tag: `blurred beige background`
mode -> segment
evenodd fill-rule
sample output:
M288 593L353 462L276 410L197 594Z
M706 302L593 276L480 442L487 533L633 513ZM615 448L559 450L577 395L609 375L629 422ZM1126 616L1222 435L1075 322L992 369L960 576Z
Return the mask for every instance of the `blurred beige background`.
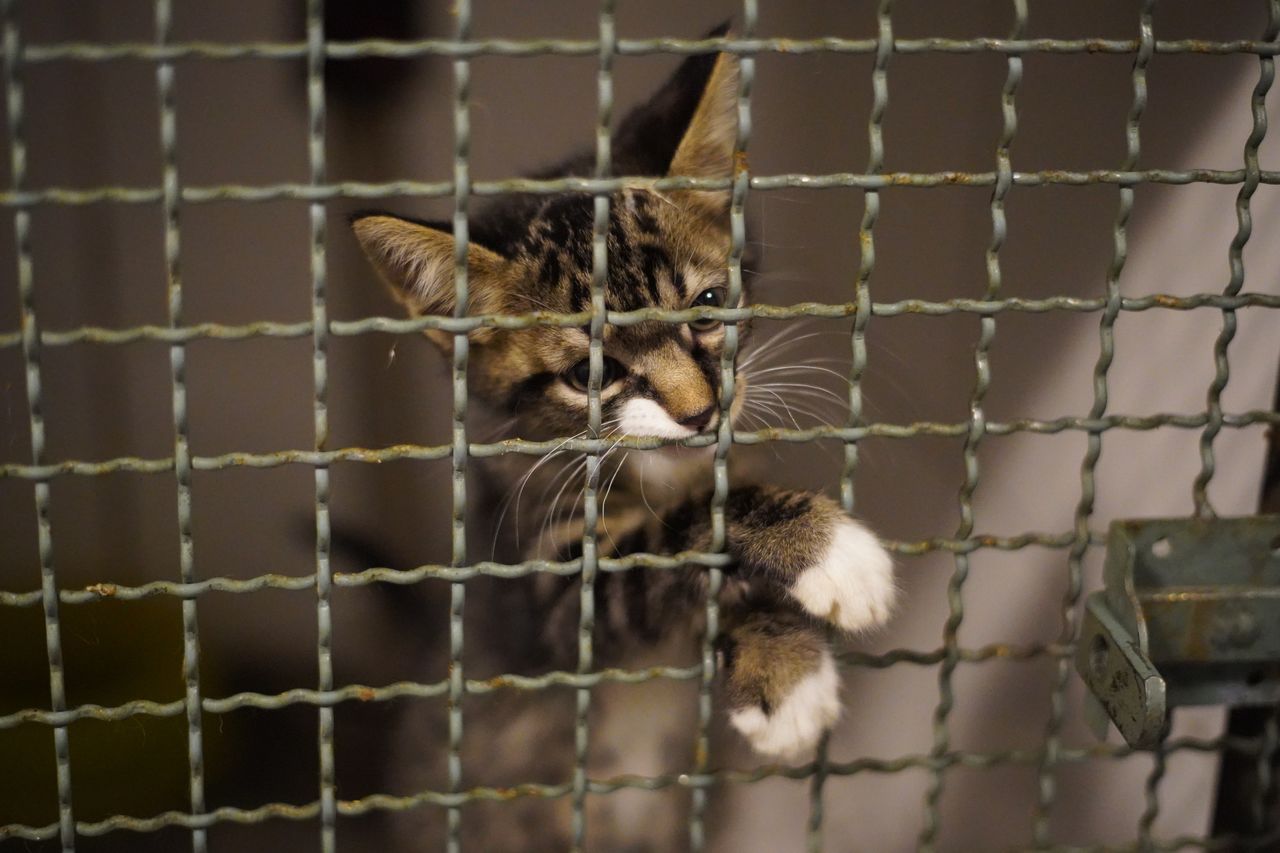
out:
M32 64L25 70L30 187L158 186L161 171L154 67L130 61ZM176 79L180 177L187 186L308 180L303 61L179 61ZM35 207L31 229L38 314L45 330L167 322L159 204ZM298 201L186 204L181 219L187 323L310 319L307 205ZM448 179L452 165L451 63L435 59L330 64L326 158L332 180ZM172 455L168 347L146 343L46 347L43 365L49 460ZM871 56L766 54L757 59L750 160L754 174L860 172L866 168ZM201 455L311 447L311 340L203 341L187 347L192 451ZM595 59L541 56L473 61L473 179L510 178L590 145L595 114ZM175 484L171 474L56 478L51 485L56 569L62 587L177 579ZM884 129L888 171L994 169L1006 58L1000 54L893 56ZM197 472L193 483L195 563L201 577L310 573L312 474L305 466ZM1031 54L1024 59L1014 170L1120 168L1132 56ZM445 362L422 340L376 335L330 339L331 447L448 442ZM871 290L876 301L982 295L991 189L959 187L883 191ZM1240 169L1259 61L1249 56L1158 55L1151 61L1141 167ZM1111 257L1117 187L1014 187L1007 201L1009 238L1001 254L1005 296L1100 296ZM180 604L163 598L63 607L68 699L71 705L182 697ZM850 301L858 262L859 190L753 192L748 209L760 260L757 302ZM315 685L315 596L278 591L198 599L205 696ZM869 325L868 417L882 423L967 420L977 317L874 317ZM1130 227L1124 294L1216 292L1225 286L1237 186L1140 186ZM989 421L1086 415L1091 405L1098 313L1000 314L985 409ZM120 724L76 723L70 732L78 818L186 808L184 721L134 718ZM209 806L313 801L317 795L314 707L206 716ZM1126 311L1117 322L1110 413L1203 412L1221 312ZM989 437L981 444L975 527L980 534L1069 533L1079 495L1084 433ZM378 541L397 568L448 559L447 462L334 466L333 524ZM959 438L867 439L857 477L858 508L885 537L908 541L954 535L962 473ZM1056 641L1068 569L1065 549L975 552L964 596L962 647ZM948 726L955 751L1039 750L1057 662L1040 659L960 664ZM1199 461L1196 430L1108 431L1099 468L1094 531L1113 518L1188 514ZM936 665L847 671L847 713L830 746L833 760L928 754L939 693ZM945 771L938 845L949 851L1029 846L1037 768L1033 763ZM825 851L888 851L914 848L930 774L918 770L829 778L825 795ZM1078 761L1059 767L1051 837L1062 845L1125 843L1134 839L1150 758ZM425 676L410 665L422 638L387 616L387 598L376 590L337 588L333 598L336 682L374 684ZM722 790L715 851L800 851L809 814L809 784L775 779ZM150 2L26 2L18 19L26 42L153 40ZM34 724L0 732L0 822L49 823L57 818L50 731ZM176 41L300 41L304 36L301 2L176 3ZM906 597L899 619L860 648L934 650L941 642L952 556L938 552L899 560ZM397 313L359 257L344 217L366 203L338 200L328 206L329 315L337 321ZM49 702L39 611L0 609L0 714ZM1273 310L1241 311L1224 410L1268 409L1275 384L1280 318ZM474 37L596 37L595 4L475 1ZM378 791L375 756L397 706L337 708L338 795L350 799ZM758 35L875 37L873 2L762 2ZM893 17L897 37L1007 35L1013 6L1002 2L901 2ZM1170 759L1156 831L1161 836L1205 833L1217 757L1183 750ZM39 585L31 482L0 478L0 589L28 592ZM1265 3L1169 1L1156 11L1157 38L1260 39ZM1032 2L1027 37L1136 37L1138 2ZM1220 514L1252 513L1256 505L1265 431L1224 429L1210 494ZM734 3L620 2L619 36L697 35L738 10ZM1262 185L1253 199L1254 237L1245 251L1246 291L1280 293L1280 188ZM0 464L31 461L21 350L0 348ZM778 482L835 490L841 447L780 445L767 475ZM316 843L315 824L278 821L252 828L222 824L209 832L213 849L302 849ZM677 60L656 55L616 60L617 102L633 104L661 82ZM19 327L12 227L0 232L0 331ZM85 839L82 850L182 850L186 831ZM403 22L408 37L451 35L446 3L415 3ZM348 849L374 849L384 825L365 817L340 822L339 843ZM1064 745L1089 746L1075 675L1069 683ZM1209 737L1221 731L1220 711L1181 711L1174 731ZM417 215L445 215L449 200L391 200L378 205ZM447 610L432 584L421 630L438 636ZM847 338L824 335L802 354L848 357ZM1261 149L1262 168L1280 169L1280 144L1272 133ZM809 329L848 333L848 321L810 324ZM1086 567L1096 586L1099 548Z

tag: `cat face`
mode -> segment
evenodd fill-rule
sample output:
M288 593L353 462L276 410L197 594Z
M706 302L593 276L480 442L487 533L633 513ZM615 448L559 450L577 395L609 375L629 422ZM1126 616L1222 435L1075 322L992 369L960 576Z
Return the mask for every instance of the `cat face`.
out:
M657 191L638 185L612 194L607 245L606 309L614 311L724 306L728 300L729 200L728 191ZM479 217L468 247L468 314L578 313L591 309L593 196L580 193L520 198ZM707 318L688 323L654 321L604 326L601 383L602 423L610 433L678 439L716 428L718 420L725 327ZM587 424L590 335L587 328L538 326L516 330L481 328L469 334L470 388L483 400L517 419L519 433L530 438L581 433ZM385 215L359 216L352 225L367 256L413 314L452 314L455 300L454 237L441 229ZM736 133L737 62L723 54L715 60L670 161L668 175L723 179L731 174ZM426 335L445 351L451 350L453 335L434 329Z

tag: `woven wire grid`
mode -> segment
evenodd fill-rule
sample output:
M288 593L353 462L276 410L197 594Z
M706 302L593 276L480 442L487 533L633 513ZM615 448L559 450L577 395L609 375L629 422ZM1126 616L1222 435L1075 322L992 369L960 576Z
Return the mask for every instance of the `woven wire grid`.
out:
M1215 471L1214 441L1221 429L1280 424L1280 415L1267 411L1225 412L1220 400L1231 374L1228 353L1239 310L1280 309L1280 296L1244 291L1243 250L1251 234L1250 199L1261 184L1280 184L1280 173L1259 168L1258 149L1266 132L1265 97L1273 81L1280 0L1265 0L1270 24L1260 41L1157 40L1153 28L1154 0L1143 2L1136 39L1026 39L1027 0L1012 0L1014 23L1009 39L894 39L892 0L879 2L876 39L756 39L757 3L745 0L739 34L725 39L618 39L610 0L600 3L598 40L472 40L469 0L458 0L453 40L333 42L325 39L322 0L307 0L305 43L174 43L170 0L155 0L155 44L23 44L15 0L1 0L11 181L0 202L13 215L22 327L0 331L0 348L20 348L25 367L31 441L31 463L0 465L0 477L33 482L38 527L41 588L0 592L0 606L42 608L52 704L0 715L0 730L33 723L53 728L60 819L46 826L0 825L0 839L55 839L72 851L78 836L189 827L194 850L205 850L211 826L279 819L320 821L322 850L335 850L337 817L441 806L448 812L448 850L461 849L461 813L468 803L520 796L571 800L574 850L586 841L585 798L622 789L691 790L690 846L704 848L706 795L713 786L780 778L810 781L809 850L822 850L824 783L832 777L922 769L931 773L918 845L934 850L939 830L938 805L948 768L1027 765L1039 774L1034 839L1037 849L1059 849L1048 832L1058 766L1068 762L1130 755L1126 747L1064 748L1061 735L1085 553L1103 540L1092 524L1095 476L1105 432L1170 427L1200 432L1201 468L1193 486L1197 514L1213 515L1206 489ZM834 440L842 442L841 504L853 512L860 442L871 437L905 440L926 436L962 438L965 476L958 493L960 523L953 536L886 543L900 556L948 552L956 563L947 588L948 612L939 648L842 653L846 667L939 666L932 749L891 759L833 760L824 741L812 763L737 771L713 769L708 743L717 613L714 594L730 561L724 551L728 455L733 445ZM721 188L731 192L730 307L741 292L747 192L844 186L864 190L860 265L847 302L718 309L611 311L604 306L610 192L642 182L611 173L612 65L615 56L707 51L727 50L741 56L737 152L745 154L751 133L751 91L757 54L830 52L873 55L869 159L865 173L754 175L742 164L728 180L644 179L653 188ZM843 426L735 430L727 417L734 393L732 370L724 370L719 433L684 443L715 448L712 546L705 552L600 558L595 542L600 456L612 446L652 450L659 440L600 438L603 327L656 320L680 324L705 316L727 323L725 367L737 357L737 323L750 319L852 318L849 417ZM160 187L26 187L23 67L43 63L154 62L159 105L163 180ZM306 60L310 181L304 184L191 186L178 177L173 62L247 58ZM160 203L164 214L169 323L162 327L42 329L37 319L30 234L32 207ZM454 174L447 182L331 183L326 179L324 63L358 58L443 56L453 60ZM470 180L470 59L488 56L593 55L598 58L595 176L559 180ZM221 201L256 203L279 199L308 201L312 311L310 321L233 325L184 323L180 215L183 206ZM325 205L334 199L394 197L452 197L457 309L454 317L327 319ZM554 193L571 190L595 197L591 311L573 314L467 316L468 200L511 192ZM110 346L143 340L169 344L174 450L171 457L49 460L45 451L41 369L42 349L81 343ZM192 454L186 413L185 346L195 340L261 338L312 338L314 447L266 453ZM516 329L540 324L590 326L589 438L567 440L474 442L466 432L468 332L483 326ZM452 333L452 435L449 444L328 448L328 343L334 337L429 330ZM180 579L68 589L57 584L49 484L54 477L96 477L116 472L176 475ZM893 54L999 54L1007 68L1000 100L1003 124L991 172L885 172L883 134ZM196 577L191 528L192 472L303 465L314 470L315 571L305 576ZM1125 128L1128 150L1120 170L1018 172L1009 154L1017 131L1016 97L1025 54L1132 53L1132 102ZM330 568L329 474L335 464L399 460L450 459L453 515L450 564L341 573ZM583 550L579 560L506 563L471 560L465 535L468 461L512 453L541 457L558 447L588 454ZM991 188L986 290L981 299L874 301L875 233L882 189L955 185ZM184 697L179 701L68 706L63 681L60 606L172 596L182 600ZM1242 168L1230 170L1139 169L1147 68L1157 54L1256 55L1260 70ZM1013 187L1115 184L1119 198L1104 297L1003 297L1000 253L1006 234L1004 203ZM268 589L315 590L319 681L315 688L209 697L201 690L196 603L210 592L245 594ZM1237 233L1229 249L1231 276L1221 294L1120 296L1134 188L1144 184L1238 184ZM466 581L478 576L517 577L536 572L582 577L578 668L537 677L467 678L462 666ZM332 588L421 583L430 578L450 582L449 673L444 681L337 686L333 678ZM866 330L873 317L976 315L980 320L967 422L870 423L864 415L862 381L868 366ZM79 719L118 721L137 716L186 718L189 809L84 822L75 818L68 726ZM1100 343L1088 416L989 421L982 406L991 381L988 355L1000 314L1017 313L1098 313ZM600 572L660 571L692 563L707 567L707 634L699 665L630 671L594 665L592 584ZM202 714L313 706L320 720L318 797L307 803L209 808L204 797ZM448 697L448 790L339 799L335 787L334 706L348 701L383 702L402 697ZM462 788L463 697L501 690L539 690L558 685L576 690L575 771L569 781L504 788ZM1206 411L1131 416L1108 413L1108 373L1114 353L1115 323L1122 312L1182 311L1219 308L1223 319ZM686 773L594 779L587 775L591 689L602 682L638 683L655 679L692 680L700 685L696 762ZM979 532L972 512L980 477L977 449L986 436L1083 432L1087 442L1072 530L997 535ZM1016 551L1031 547L1057 549L1068 558L1058 642L964 648L958 639L969 556L982 549ZM1041 749L980 752L953 749L948 729L955 668L960 662L1048 658L1057 666L1050 720ZM1147 849L1228 848L1234 839L1153 838L1165 757L1178 750L1256 753L1262 773L1276 740L1273 727L1265 738L1174 739L1161 747L1149 780L1137 844Z

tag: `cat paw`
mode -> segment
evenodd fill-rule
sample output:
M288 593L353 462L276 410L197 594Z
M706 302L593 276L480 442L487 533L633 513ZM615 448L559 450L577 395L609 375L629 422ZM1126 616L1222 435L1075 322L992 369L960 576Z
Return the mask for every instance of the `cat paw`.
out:
M873 534L853 519L841 518L836 524L829 544L823 556L813 565L800 572L791 588L791 595L810 613L847 631L854 632L881 625L890 617L897 594L891 557Z
M729 716L731 725L743 735L757 752L781 759L797 759L814 748L824 732L836 722L840 714L839 679L834 661L829 651L823 651L816 670L803 677L777 702L770 707L753 706L732 711Z

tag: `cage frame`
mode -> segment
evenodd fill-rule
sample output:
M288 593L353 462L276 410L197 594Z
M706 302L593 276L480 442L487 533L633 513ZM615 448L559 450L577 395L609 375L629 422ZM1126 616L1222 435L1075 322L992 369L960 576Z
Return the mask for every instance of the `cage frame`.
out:
M1242 252L1251 235L1250 199L1259 186L1280 184L1280 171L1260 169L1257 152L1267 129L1265 98L1274 78L1280 0L1264 0L1270 25L1260 41L1158 40L1154 33L1155 0L1143 0L1135 39L1027 39L1027 0L1010 0L1015 19L1008 38L900 39L893 36L892 0L879 0L875 39L773 39L756 37L758 0L744 0L740 35L705 39L622 39L614 31L614 0L600 0L597 39L472 39L470 0L458 0L453 39L330 41L324 37L323 0L306 0L306 41L210 44L172 41L172 0L155 0L155 43L24 43L17 19L19 0L0 0L12 183L0 200L13 219L22 329L0 331L0 349L20 348L25 366L32 462L0 465L0 477L33 483L41 578L38 591L0 591L0 607L41 607L48 651L50 706L0 715L0 730L33 723L53 728L60 818L47 826L0 825L0 838L58 839L64 851L74 850L77 836L188 827L196 853L207 849L206 829L223 822L255 823L270 819L319 820L321 850L336 850L338 817L435 805L448 814L448 850L461 850L461 810L471 801L507 798L505 789L461 787L462 697L504 689L575 688L577 701L574 775L561 785L519 785L516 795L572 799L574 850L585 843L585 797L623 789L689 788L692 797L691 848L706 846L703 816L709 787L776 777L811 780L807 848L822 849L824 783L829 777L923 768L931 772L918 846L935 849L945 770L1020 763L1037 767L1038 801L1033 830L1035 849L1059 849L1048 832L1058 764L1087 758L1130 754L1127 747L1066 748L1060 737L1085 554L1103 538L1092 526L1095 475L1106 431L1169 427L1200 431L1201 468L1192 486L1196 514L1213 516L1207 488L1215 472L1214 441L1222 429L1280 425L1280 413L1262 410L1227 413L1220 402L1231 375L1228 354L1238 310L1280 309L1280 295L1245 291ZM900 556L945 551L954 558L941 646L876 654L843 652L842 666L939 665L939 696L930 751L891 759L832 760L823 741L812 763L737 771L713 770L707 753L719 583L727 565L723 509L728 490L727 458L732 446L827 439L843 443L840 504L852 512L860 440L922 436L962 438L965 476L957 495L961 521L953 536L886 543ZM750 142L754 57L765 52L873 54L869 160L864 173L754 175L743 156L728 180L641 179L649 187L729 190L731 199L730 307L739 303L746 194L789 188L862 188L861 259L850 302L616 312L604 305L610 193L639 181L611 171L612 65L616 56L734 52L741 64L736 151L744 155ZM659 320L676 324L703 317L722 319L728 332L722 366L731 368L737 351L737 323L747 319L852 318L849 417L842 426L735 430L727 416L734 394L733 371L725 368L718 434L687 440L689 446L714 446L713 543L705 552L600 558L594 540L600 454L615 442L599 436L603 327ZM23 69L32 63L154 62L162 154L158 187L27 188ZM309 182L195 187L182 183L177 166L174 62L251 58L306 61ZM168 325L44 330L35 311L30 211L39 205L159 204L164 212ZM331 183L326 177L324 64L333 60L446 56L454 65L454 164L449 182ZM469 172L469 62L478 56L597 56L596 172L590 179L472 181ZM182 311L181 208L221 200L254 203L281 199L308 202L312 318L293 323L187 324ZM456 240L454 317L328 319L325 205L334 199L391 197L452 198ZM574 314L468 315L466 255L469 199L513 192L550 193L590 193L594 201L592 309ZM45 347L124 344L143 339L169 346L174 446L172 457L48 460L44 445L40 355ZM259 338L312 338L314 447L205 456L191 452L186 414L185 346L197 339L241 340ZM524 328L537 323L591 327L588 439L475 442L467 435L467 333L479 327ZM453 334L451 440L448 444L329 448L327 350L331 338L376 333L413 334L431 328ZM175 474L180 546L177 578L130 586L101 582L80 590L58 587L48 484L55 477L97 477L119 472ZM885 172L882 130L893 54L998 54L1007 60L995 167L985 172ZM307 465L315 471L315 571L307 576L201 577L195 572L191 517L193 471ZM400 571L377 567L342 574L330 568L329 469L339 463L376 463L396 459L451 460L452 561ZM1011 157L1023 56L1040 53L1133 55L1132 102L1125 126L1126 154L1121 169L1016 171ZM982 299L873 301L875 232L882 189L953 185L991 188L988 285ZM465 530L468 460L510 453L542 455L557 447L588 455L582 558L561 562L498 563L469 560ZM60 607L168 595L183 601L183 699L68 707L62 669ZM1257 55L1260 71L1240 170L1139 169L1147 67L1157 54ZM1114 250L1103 297L1026 299L1001 295L1000 251L1005 235L1004 201L1014 187L1116 185ZM270 694L204 695L199 676L198 601L211 592L246 594L265 589L315 590L317 686ZM337 686L333 678L332 588L430 580L449 581L450 672L441 682ZM516 577L535 572L582 576L578 667L536 678L467 679L462 666L466 581L477 576ZM969 418L963 422L875 423L864 418L860 383L868 364L865 335L872 317L974 315L980 320ZM137 715L186 717L190 811L77 822L73 811L68 727L78 719L121 720ZM1238 184L1236 235L1227 251L1231 276L1220 294L1122 296L1128 222L1137 185ZM1099 314L1099 354L1093 374L1093 405L1085 417L988 421L982 406L991 378L987 354L1001 314L1079 312ZM699 564L708 571L707 633L698 666L632 671L597 668L591 647L593 583L599 572L656 571ZM314 706L319 720L319 796L311 803L208 808L203 789L202 713ZM400 697L448 698L448 789L401 796L378 794L342 801L336 794L334 705L350 701L386 701ZM1124 311L1220 309L1224 323L1214 347L1215 374L1202 412L1131 416L1107 412L1115 321ZM604 681L636 683L658 677L699 682L699 723L692 772L653 777L588 778L590 688ZM976 451L987 436L1084 432L1087 442L1072 530L997 535L978 532L971 502L982 478ZM970 554L983 549L1017 550L1035 545L1065 551L1067 579L1059 640L1048 644L961 647L958 637ZM948 731L952 675L960 662L1055 658L1052 712L1042 749L969 752L952 749ZM1229 845L1234 839L1158 839L1152 834L1167 755L1181 749L1255 755L1260 769L1276 752L1274 731L1266 738L1176 739L1158 749L1135 842L1142 849ZM627 448L652 449L668 442L624 438Z

